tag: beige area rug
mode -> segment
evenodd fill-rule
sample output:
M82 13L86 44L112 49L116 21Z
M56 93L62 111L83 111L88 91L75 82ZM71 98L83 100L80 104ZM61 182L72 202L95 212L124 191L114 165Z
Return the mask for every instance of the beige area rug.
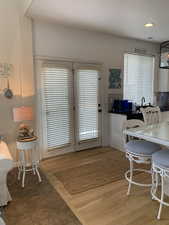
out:
M71 194L75 194L87 191L88 190L108 184L112 182L114 182L124 178L124 173L128 170L129 166L129 161L125 158L125 154L117 152L118 156L119 157L115 157L116 154L115 154L113 150L110 150L105 152L105 154L102 152L100 159L94 162L76 167L72 168L70 168L54 173L54 174L58 180L62 183L67 191Z
M17 170L15 169L9 173L8 178L8 184L11 195L13 200L5 207L4 212L5 221L7 225L82 225L80 222L70 209L62 198L50 183L43 172L41 170L40 172L42 179L42 183L38 183L36 176L30 174L26 175L25 188L21 188L21 183L17 179Z

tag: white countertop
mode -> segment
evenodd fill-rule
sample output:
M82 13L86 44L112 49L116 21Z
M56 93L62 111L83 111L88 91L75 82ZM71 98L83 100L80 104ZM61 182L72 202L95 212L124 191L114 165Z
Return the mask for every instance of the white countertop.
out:
M131 136L136 137L152 142L156 143L169 147L169 121L168 121L157 124L151 125L150 125L139 128L135 128L129 129L124 131L124 133Z

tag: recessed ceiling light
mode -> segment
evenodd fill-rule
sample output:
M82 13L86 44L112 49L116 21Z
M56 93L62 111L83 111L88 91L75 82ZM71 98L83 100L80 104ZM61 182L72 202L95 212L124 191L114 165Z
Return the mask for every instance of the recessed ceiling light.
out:
M143 25L148 28L150 27L153 27L154 25L154 23L150 22L147 23Z

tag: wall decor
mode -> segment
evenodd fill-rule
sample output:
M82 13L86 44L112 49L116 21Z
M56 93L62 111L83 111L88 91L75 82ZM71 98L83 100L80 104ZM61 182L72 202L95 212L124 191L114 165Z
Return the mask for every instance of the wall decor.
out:
M13 93L9 86L9 80L7 80L7 88L6 88L3 90L4 94L5 97L9 99L11 99L13 97Z
M166 41L160 44L160 63L159 67L163 69L169 69L169 41Z
M120 83L122 83L121 74L121 69L113 68L111 69L109 69L109 89L121 89L122 84Z
M0 76L3 77L1 76L5 77L9 76L11 73L13 69L13 65L8 63L0 63Z
M8 63L0 63L0 92L1 90L3 94L6 98L11 99L13 97L13 93L9 86L9 80L8 78L11 74L13 70L13 65ZM6 84L5 86L6 86L4 89L3 85Z

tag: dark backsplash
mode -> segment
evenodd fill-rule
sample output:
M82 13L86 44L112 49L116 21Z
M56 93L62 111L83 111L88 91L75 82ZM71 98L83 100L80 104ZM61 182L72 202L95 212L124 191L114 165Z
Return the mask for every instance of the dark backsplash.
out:
M169 111L169 92L160 92L156 94L157 98L157 105L160 107L161 111Z
M169 111L169 92L159 92L157 93L156 94L156 100L157 100L156 104L160 107L161 111ZM108 101L108 108L109 112L112 111L112 106L115 99L117 99L121 100L122 98L122 94L109 94Z

